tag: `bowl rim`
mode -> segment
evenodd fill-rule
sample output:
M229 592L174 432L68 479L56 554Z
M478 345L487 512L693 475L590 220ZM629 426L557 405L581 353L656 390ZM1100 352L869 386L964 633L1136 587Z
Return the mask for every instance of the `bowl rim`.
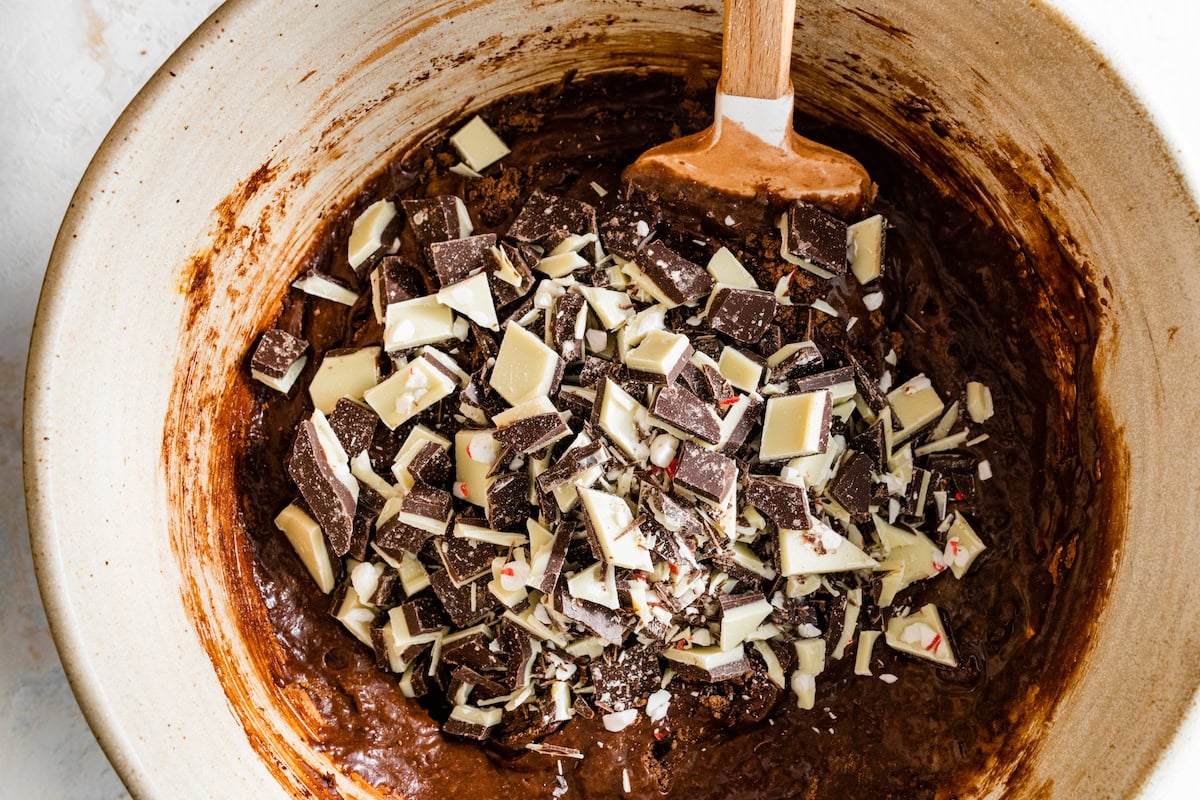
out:
M24 391L23 424L23 471L27 514L37 582L53 639L73 693L98 743L133 796L154 798L160 788L142 766L138 744L127 735L120 710L110 703L91 656L81 642L79 623L66 593L61 590L68 578L62 558L54 467L39 456L42 433L50 427L44 380L56 356L51 345L64 322L61 288L81 266L73 233L105 186L115 181L110 166L126 151L145 114L171 89L172 70L200 54L215 22L229 28L266 2L262 0L227 0L202 21L154 73L124 109L98 147L73 194L57 234L40 293L29 348ZM1132 53L1135 47L1144 50L1162 44L1136 39L1146 32L1117 30L1106 20L1121 3L1117 0L1036 0L1036 4L1056 12L1109 63L1166 144L1191 197L1200 201L1200 109L1148 104L1149 87L1166 79L1161 66L1140 64ZM1144 798L1172 796L1171 789L1200 781L1200 760L1194 757L1200 745L1200 690L1199 686L1179 728L1153 768L1138 795ZM1190 8L1190 0L1156 0L1167 16ZM1181 48L1187 34L1183 26L1175 34Z

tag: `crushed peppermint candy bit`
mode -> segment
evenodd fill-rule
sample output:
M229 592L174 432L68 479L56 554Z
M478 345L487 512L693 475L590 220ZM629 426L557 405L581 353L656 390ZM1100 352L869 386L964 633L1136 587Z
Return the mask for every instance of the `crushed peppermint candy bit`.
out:
M935 606L919 603L924 583L964 577L987 547L965 516L993 466L969 450L987 441L987 422L995 413L991 393L981 382L936 387L891 350L882 358L848 342L890 315L843 316L822 298L796 306L816 282L852 271L862 285L881 275L883 219L875 216L851 226L852 252L842 247L848 226L809 208L792 208L783 226L789 271L774 279L728 229L723 243L673 229L655 209L634 209L594 181L592 203L533 190L508 229L476 237L469 207L457 196L404 201L406 236L420 243L425 262L391 264L372 295L385 330L353 351L325 351L280 329L267 331L252 360L253 377L285 394L304 371L307 349L324 368L299 396L320 401L299 426L289 465L298 503L279 525L323 591L333 594L335 615L412 697L428 695L453 708L444 731L471 740L497 739L559 760L554 797L568 793L561 759L582 759L581 751L541 741L579 716L619 733L646 717L656 741L671 738L671 716L718 692L760 714L813 713L823 672L850 651L864 676L901 654L955 668L953 637ZM509 149L477 116L453 140L469 175L490 169ZM352 305L373 287L367 280L312 274L299 287L310 296ZM883 290L857 295L869 313L884 308ZM378 241L348 243L374 266ZM823 225L825 239L806 239L805 225ZM881 635L891 652L870 650Z

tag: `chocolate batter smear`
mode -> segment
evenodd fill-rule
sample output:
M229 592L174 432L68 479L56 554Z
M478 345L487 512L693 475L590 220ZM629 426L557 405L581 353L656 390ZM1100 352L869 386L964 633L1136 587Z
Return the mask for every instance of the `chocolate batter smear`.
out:
M513 151L479 178L452 171L459 159L442 134L434 137L367 184L304 264L303 284L286 297L269 348L254 359L258 407L238 468L245 526L255 557L255 576L282 652L287 681L310 698L323 722L318 743L343 770L409 798L492 797L886 798L953 798L966 791L1023 725L1051 708L1071 675L1071 652L1084 644L1107 539L1100 526L1104 509L1087 455L1101 450L1089 377L1095 322L1066 370L1041 346L1043 321L1028 317L1037 290L1028 270L1070 270L1068 263L1031 263L1023 245L941 193L912 165L852 132L824 129L813 134L862 160L881 188L876 207L890 222L883 275L864 290L850 274L819 278L782 259L778 232L733 232L675 221L659 245L693 263L705 264L713 241L726 245L767 290L792 273L786 293L798 306L825 300L837 314L788 314L771 331L762 297L726 289L712 302L713 327L768 354L791 340L846 341L847 359L827 381L849 380L871 405L878 365L889 364L895 376L925 375L933 386L956 393L969 379L989 388L995 403L986 441L927 457L951 508L967 515L989 544L966 577L913 584L906 605L936 604L952 638L958 666L933 666L876 644L867 677L854 675L853 647L841 660L828 660L817 681L815 707L803 710L760 670L692 692L676 681L667 717L651 722L644 714L620 732L605 730L604 710L577 700L574 720L554 732L534 730L480 744L442 733L451 710L439 692L406 700L398 675L378 669L375 654L329 614L330 602L273 520L296 497L290 475L334 487L312 512L338 531L337 552L365 557L365 536L334 479L321 473L320 432L304 422L301 455L290 458L298 425L313 412L308 392L277 393L292 378L307 387L324 354L378 344L384 337L363 282L345 252L353 221L379 197L400 200L406 216L456 224L457 208L422 198L463 197L477 237L509 233L532 192L596 205L598 187L616 193L622 168L647 146L708 125L712 90L666 75L623 75L563 83L533 94L503 99L479 112ZM424 254L419 225L391 225L383 238L401 237L400 258L412 264L429 254L435 269L422 275L379 261L382 293L391 301L424 295L465 276L477 254L455 246ZM432 630L457 613L466 627L477 604L447 600L478 571L469 553L444 553L442 603L404 608L410 631ZM831 492L851 515L862 520L871 499L864 493L884 442L864 431ZM379 424L371 435L354 408L339 402L328 418L339 440L370 443L371 461L390 465L403 440ZM675 476L699 496L722 493L703 461L708 451L684 447ZM787 528L804 522L794 504L772 504L789 486L757 480L750 488L763 515ZM533 448L556 433L551 419L510 432L506 446ZM698 426L695 437L715 436L684 397L669 397L661 412ZM429 491L413 499L409 519L434 519L451 501ZM626 687L639 668L632 662L609 667L625 680L611 682L603 667L592 675L598 686ZM452 471L433 448L409 467L437 477ZM359 294L351 306L313 300L348 288ZM1067 298L1079 319L1095 321L1095 310L1083 299ZM451 729L471 737L478 720L450 719ZM463 666L488 656L457 642ZM357 503L379 510L384 499L364 493ZM397 586L381 581L375 594L399 598ZM736 615L741 598L722 598L723 613ZM572 347L569 325L554 337L559 346ZM491 690L477 671L459 678ZM840 618L836 608L824 610L822 626ZM393 535L415 536L408 524Z

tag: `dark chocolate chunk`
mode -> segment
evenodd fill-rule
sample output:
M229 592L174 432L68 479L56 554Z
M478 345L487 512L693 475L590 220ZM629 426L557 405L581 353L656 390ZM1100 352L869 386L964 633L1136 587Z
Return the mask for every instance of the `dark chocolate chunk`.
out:
M612 362L589 354L584 360L580 373L579 384L584 387L596 387L610 371L614 366Z
M551 346L565 362L573 362L582 359L584 354L583 343L583 336L586 326L587 307L583 296L569 292L560 296L555 303L551 329Z
M885 422L881 420L863 431L851 440L850 445L851 449L864 454L871 458L877 470L882 473L887 471L887 460L885 432L883 426Z
M560 578L565 562L568 547L570 543L575 526L571 523L561 523L556 527L552 544L542 576L535 588L544 594L552 596Z
M465 212L465 206L460 213L461 202L457 197L445 195L431 198L402 200L401 204L406 215L409 227L418 245L424 247L443 241L459 239L469 234L469 228L464 227L465 220L459 215Z
M780 326L775 324L770 324L765 330L757 342L751 345L761 356L765 357L777 351L783 345L784 337ZM776 312L778 314L778 305Z
M531 677L530 664L534 657L533 638L510 620L504 619L496 628L496 638L504 659L506 676L505 683L513 691L523 688L527 685Z
M630 205L620 204L602 217L599 227L600 239L606 250L631 261L640 249L654 234L661 219L661 212L656 208L652 211Z
M479 631L464 636L459 635L451 641L443 643L441 659L448 664L468 667L478 673L504 670L504 663L497 653L491 651L489 647L490 639Z
M340 557L346 555L350 548L353 535L356 500L349 487L339 480L320 443L313 423L307 419L299 424L288 462L288 471L322 529L334 553Z
M514 454L527 454L541 449L554 440L569 433L570 430L559 413L552 412L521 418L497 429L493 435L495 439L510 447Z
M704 364L699 368L704 387L704 396L719 404L723 401L733 398L735 394L732 386L729 382L719 371L708 364ZM719 406L722 411L727 409L732 404L727 403Z
M405 497L401 505L402 512L445 523L449 518L453 499L450 493L438 488L422 484L415 484Z
M375 543L389 553L395 553L402 550L416 555L425 543L432 535L429 531L401 522L397 515L393 515L385 521L379 524L376 531Z
M806 341L798 343L798 347L776 364L768 368L767 383L777 383L814 374L822 370L824 366L824 360L821 352L813 342Z
M718 503L727 498L734 489L737 481L738 469L733 460L719 453L705 449L691 442L685 442L680 453L678 465L673 478L675 485L690 491L699 496Z
M449 625L449 620L442 607L435 598L425 595L408 601L400 607L400 611L403 616L408 633L411 636L435 632Z
M493 559L497 556L496 547L487 543L459 536L442 536L435 538L434 544L441 562L456 585L467 583L490 571Z
M596 233L596 216L594 207L578 200L550 195L538 190L531 194L507 232L507 236L520 242L539 243L555 232L564 231L576 234Z
M529 516L528 477L525 473L514 473L498 477L488 486L486 500L486 513L489 526L495 530L507 530L524 527L525 521Z
M593 701L599 708L609 712L615 712L644 705L646 698L660 688L662 675L657 653L642 645L634 645L614 653L611 648L607 650L604 657L591 663L590 671L595 690Z
M595 711L587 701L586 698L580 695L575 697L573 705L576 715L584 719L593 719L595 715Z
M789 208L787 216L787 240L786 245L788 252L836 275L845 274L848 268L848 239L846 223L808 203L798 201Z
M416 298L424 294L418 270L399 256L389 255L380 259L378 267L379 295L381 305L385 310L388 305Z
M347 555L359 561L367 561L368 546L370 542L370 535L380 511L385 503L385 499L369 486L360 482L358 502L356 506L353 533Z
M857 392L874 415L878 415L889 405L884 393L880 390L878 385L871 375L852 354L846 352L846 357L853 373Z
M424 443L420 449L411 458L406 468L415 481L430 486L435 486L444 484L449 480L452 473L452 464L446 448L435 442L430 441Z
M773 477L763 476L752 476L746 491L746 500L778 527L790 529L807 530L812 529L812 521L807 494L803 487L794 485Z
M251 361L251 369L276 380L282 380L298 359L302 358L309 347L307 342L279 328L272 328L263 333L254 351Z
M801 378L788 382L788 394L799 394L812 392L823 389L830 389L837 385L852 382L854 378L853 371L850 367L840 367Z
M397 605L405 598L403 586L398 572L390 566L385 566L378 579L375 590L367 600L371 604L383 608L389 608Z
M491 262L491 250L496 244L496 236L492 234L485 234L435 243L430 246L431 257L441 288L457 283L486 268Z
M337 400L336 404L328 419L330 425L345 451L352 457L371 447L379 418L372 409L344 397Z
M559 609L565 616L579 623L597 636L613 644L621 644L626 636L627 630L620 617L615 611L588 600L574 598L567 591L560 591L557 598Z
M469 666L456 666L451 673L449 685L446 694L451 700L468 699L478 703L499 697L510 693L504 685L490 677L481 674L475 669Z
M769 292L722 286L712 294L708 312L709 325L715 330L725 334L738 341L746 343L757 343L774 318L777 302L773 294Z
M487 587L490 577L489 573L469 583L459 586L455 585L445 570L438 570L430 573L430 581L435 594L453 623L456 627L465 628L481 620L494 609L500 607L501 603Z
M650 410L654 416L687 433L713 444L719 442L721 433L720 420L713 406L705 403L684 387L677 385L669 385L658 391Z
M872 490L871 476L873 465L871 457L863 453L855 453L851 458L842 463L829 487L830 495L850 513L855 522L864 522L869 519Z
M742 676L751 669L751 662L744 656L738 660L718 666L711 670L702 667L698 665L674 660L670 661L670 665L684 680L708 683L717 683Z
M684 258L661 242L654 242L645 246L636 256L636 265L645 275L668 299L677 304L685 304L706 295L711 291L713 283L707 271L702 267Z

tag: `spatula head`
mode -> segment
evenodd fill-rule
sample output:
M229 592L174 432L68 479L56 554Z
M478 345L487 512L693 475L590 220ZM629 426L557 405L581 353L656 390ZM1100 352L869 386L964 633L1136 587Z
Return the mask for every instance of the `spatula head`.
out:
M793 133L779 146L769 144L728 118L719 126L650 149L626 169L622 177L629 193L642 195L677 213L707 219L719 225L751 225L764 227L774 225L779 213L797 199L810 202L846 220L860 217L874 200L876 188L864 167L851 156Z

